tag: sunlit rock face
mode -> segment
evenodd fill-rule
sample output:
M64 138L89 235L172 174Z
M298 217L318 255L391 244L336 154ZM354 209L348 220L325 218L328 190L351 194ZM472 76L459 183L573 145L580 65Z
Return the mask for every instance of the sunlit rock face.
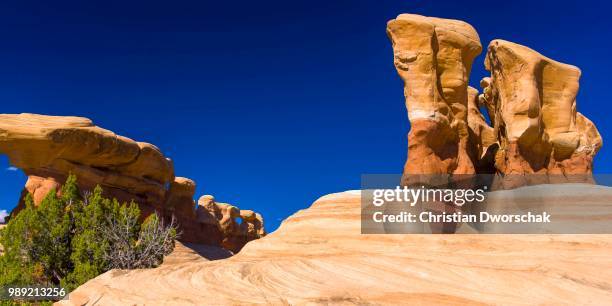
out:
M204 258L176 262L173 255L158 268L127 271L112 270L88 282L69 295L69 300L61 301L60 305L214 305L429 305L520 305L527 301L531 304L583 304L586 294L591 304L608 304L612 297L612 260L609 255L612 242L612 235L407 235L361 234L361 193L357 190L323 196L307 209L301 210L284 221L278 230L246 245L240 253L228 259L208 261ZM610 188L584 184L579 190L596 205L608 204L612 193ZM530 186L550 196L550 203L575 204L569 197L556 197L559 191L567 190L561 185ZM175 252L184 252L180 246Z
M199 198L196 213L199 222L205 223L216 224L222 236L221 246L235 253L241 250L244 245L248 242L262 237L266 235L263 219L261 215L251 210L242 210L230 204L217 202L213 196L209 195L205 195Z
M404 174L474 174L475 167L468 153L468 80L473 61L482 49L478 35L471 25L461 21L402 14L387 23L387 33L393 45L394 63L398 73L404 82L404 92L411 129L408 135L408 156L404 169Z
M23 170L28 177L20 202L11 214L15 214L24 207L23 197L27 194L31 194L36 205L52 190L59 192L69 173L77 175L79 188L83 191L91 190L97 185L101 185L107 197L112 197L124 202L135 201L145 216L156 212L169 221L174 215L180 225L182 241L219 245L228 237L222 232L216 219L211 222L200 222L196 214L196 204L194 200L196 184L193 180L175 176L172 161L168 158L155 146L148 143L135 141L94 125L92 121L82 117L48 116L32 114L0 114L0 153L7 155L12 165ZM246 242L260 237L256 233L244 238L232 244L232 250L237 252Z
M481 96L481 101L490 109L494 130L497 135L499 147L495 159L495 167L499 173L512 175L533 174L547 174L571 180L592 172L593 166L593 158L602 145L602 139L595 125L588 119L577 111L576 100L581 72L577 67L552 60L527 47L503 40L494 40L489 45L485 63L486 69L491 72L491 77L483 79L481 83L484 92ZM522 184L522 182L509 182L513 184Z
M423 304L448 305L529 304L584 304L586 296L590 304L608 304L612 297L612 262L609 253L612 243L612 235L474 235L474 229L464 224L459 228L460 235L400 235L362 234L362 191L348 191L324 196L307 208L299 211L284 221L277 231L246 245L240 253L228 259L213 261L202 259L186 262L170 261L155 269L107 272L79 287L60 305L137 305L151 303L170 305L200 304L225 305L263 304L282 305L357 304L378 305ZM521 161L553 156L556 162L571 160L578 151L593 156L602 143L594 126L574 109L552 105L566 105L567 96L552 93L552 89L572 89L566 78L535 77L552 83L533 88L523 82L538 74L529 72L524 76L509 64L491 68L492 76L482 81L483 95L467 85L471 63L480 50L477 33L464 22L411 15L401 15L388 23L387 31L393 43L395 65L405 84L406 105L411 125L405 174L439 174L510 173L512 160L517 160L521 174L539 170L527 167ZM612 191L609 187L579 184L570 189L565 185L539 185L513 191L495 191L503 200L514 192L523 196L524 203L547 203L565 210L585 200L591 207L605 206L610 202ZM196 215L199 222L215 224L225 233L258 233L257 215L216 201L211 195L199 199ZM520 150L521 135L536 135L533 151L515 151L517 156L509 155L508 143L515 142ZM518 72L514 85L501 85L499 71L506 77ZM576 147L564 138L567 131L575 131L580 136ZM537 133L529 131L533 112L541 117ZM533 89L549 103L533 103L534 94L526 94ZM542 142L548 142L551 148L545 155L537 146ZM525 98L515 99L512 91L522 91L526 85ZM507 89L505 103L496 95ZM480 110L485 108L490 118L491 126ZM554 172L555 168L544 162L546 172ZM576 129L566 128L574 116ZM499 54L487 54L487 61L495 58ZM239 225L234 221L239 215L244 222ZM252 225L243 226L245 220L251 220ZM525 110L529 120L523 120ZM582 171L591 172L587 166Z
M577 67L557 62L521 45L501 40L491 41L486 55L485 68L492 73L480 82L483 92L480 96L477 90L468 86L469 76L474 58L482 51L479 36L469 24L461 21L403 14L387 23L387 33L393 45L395 67L404 83L404 92L411 129L408 135L408 155L404 169L403 184L409 184L408 174L499 174L499 186L510 188L527 184L570 181L589 181L593 166L593 158L603 143L594 124L576 110L576 97L579 86L580 71ZM481 109L486 110L490 122L481 114Z

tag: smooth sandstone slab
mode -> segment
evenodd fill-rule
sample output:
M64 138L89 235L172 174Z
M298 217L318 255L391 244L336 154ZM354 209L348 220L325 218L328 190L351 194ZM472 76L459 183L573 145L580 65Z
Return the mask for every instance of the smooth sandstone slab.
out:
M109 196L117 198L121 201L134 200L140 204L155 207L161 207L167 192L166 185L174 181L174 171L172 161L164 156L158 148L151 144L135 141L94 125L90 119L80 117L39 115L35 114L0 114L0 153L7 155L12 165L23 170L28 177L25 189L34 196L34 201L37 205L52 188L58 189L70 172L77 175L80 187L84 190L89 190L100 184ZM22 200L16 211L23 207Z
M77 117L49 116L33 114L0 114L0 153L7 155L11 164L21 169L30 177L47 179L59 182L63 180L68 173L75 173L85 185L101 184L111 189L122 190L150 203L162 201L165 193L165 185L174 180L174 173L172 161L164 156L158 148L148 143L137 142L96 126L87 118ZM39 203L45 195L36 198L34 202Z
M360 235L360 191L350 191L323 196L309 208L298 212L286 220L276 232L246 245L240 253L228 259L215 261L198 261L176 264L165 264L156 269L124 272L110 271L78 288L63 305L132 305L185 305L288 304L295 305L318 304L439 304L446 305L469 304L609 304L612 300L612 258L608 255L612 249L612 235ZM593 195L602 187L583 185L582 192ZM563 185L548 185L529 188L548 188L549 195Z
M80 164L98 167L109 167L121 172L126 167L134 163L147 163L155 165L146 171L156 170L151 173L137 173L140 178L148 177L163 183L169 181L173 174L172 163L166 159L157 148L149 144L136 142L132 140L96 126L89 119L80 117L49 116L33 114L0 114L0 152L7 155L14 166L23 169L33 169L49 166L53 161L61 159ZM128 167L125 172L130 172Z

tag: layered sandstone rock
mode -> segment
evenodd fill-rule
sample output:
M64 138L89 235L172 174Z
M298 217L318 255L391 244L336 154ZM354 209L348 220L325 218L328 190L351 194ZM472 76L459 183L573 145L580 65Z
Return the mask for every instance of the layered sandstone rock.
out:
M402 14L387 23L387 33L393 45L394 63L398 73L404 82L404 92L411 128L408 137L408 156L404 170L404 174L473 174L475 170L473 162L468 153L469 134L468 129L468 81L473 60L482 50L478 34L469 24L461 21Z
M199 221L210 223L217 224L220 231L223 237L221 244L223 247L236 253L249 241L257 239L266 235L263 225L263 219L261 215L250 210L242 210L230 204L216 202L213 196L209 195L204 195L198 201L198 205L196 213Z
M324 196L307 209L298 212L284 221L278 231L250 243L238 254L228 259L213 261L202 260L176 263L166 262L159 268L143 270L123 271L112 270L88 282L74 291L62 305L197 305L203 304L216 305L317 305L321 304L360 305L379 305L432 304L437 305L526 304L584 304L586 296L589 304L608 304L612 299L612 260L609 255L612 244L612 235L373 235L361 234L361 195L358 190ZM572 199L556 196L547 202L559 206L573 205L598 207L611 203L612 188L582 184L575 186ZM517 192L531 201L548 201L540 196L567 193L567 186L559 185L529 186L543 192ZM584 203L577 203L573 199L582 199Z
M479 99L478 90L472 87L468 87L468 124L470 135L469 149L470 155L475 165L476 173L483 174L490 174L495 173L494 162L494 156L497 149L498 148L497 139L494 129L489 125L480 110L482 103Z
M121 199L127 196L143 203L149 204L163 202L166 192L166 185L174 179L172 162L168 159L153 145L134 141L93 125L89 119L77 117L46 116L31 114L1 114L0 119L0 152L7 155L12 165L23 170L30 179L26 185L29 192L35 195L36 205L50 189L58 186L65 178L68 173L74 173L79 179L80 184L89 187L99 183L110 193ZM36 191L42 188L42 192Z
M194 198L196 186L194 181L190 179L181 177L176 177L170 185L163 209L173 212L179 216L191 219L195 219L195 203Z
M495 40L490 43L485 62L485 68L491 72L491 77L483 79L481 85L485 91L481 98L490 111L499 146L495 160L495 166L499 173L506 175L543 174L567 178L571 180L592 172L593 159L602 144L602 139L593 123L576 110L576 100L581 72L577 67L552 60L527 47L503 40ZM524 182L509 182L514 185Z
M200 222L197 217L194 199L195 182L187 178L175 177L172 161L164 155L158 148L151 144L132 140L96 126L89 119L78 117L66 117L29 114L0 114L0 152L7 155L12 165L23 170L28 178L22 197L28 193L32 194L35 204L39 204L48 193L53 190L59 192L61 185L70 173L76 174L80 190L90 190L100 184L107 196L116 198L123 202L134 201L138 203L145 216L156 211L168 220L174 215L179 223L183 241L219 245L227 238L220 228L216 219L211 222ZM248 241L260 237L252 235L236 243L233 250L239 249ZM22 200L13 213L17 213L24 205Z
M461 21L402 14L387 24L387 33L393 45L395 66L404 83L404 92L411 128L408 137L408 155L404 170L403 184L410 184L410 174L483 174L496 173L503 177L501 187L513 187L534 183L577 181L589 181L594 157L602 144L602 140L594 124L576 110L576 97L579 86L580 71L577 67L557 62L523 46L502 40L494 40L489 46L484 65L492 74L481 81L482 95L467 85L472 62L481 50L478 34L470 25ZM486 109L492 126L488 124L480 109Z

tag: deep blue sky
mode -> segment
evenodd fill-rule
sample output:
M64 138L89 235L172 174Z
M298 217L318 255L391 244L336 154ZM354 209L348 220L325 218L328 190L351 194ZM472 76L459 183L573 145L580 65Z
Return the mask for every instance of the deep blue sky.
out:
M98 125L134 139L154 143L174 160L177 176L190 177L198 183L196 198L203 194L214 194L218 200L262 212L268 229L275 229L280 221L299 209L306 208L321 195L360 187L361 173L400 173L405 159L408 125L401 82L393 67L391 47L385 33L386 21L403 12L466 20L476 28L485 47L492 39L501 38L526 45L552 58L579 66L583 73L577 108L594 121L606 140L611 131L610 83L611 53L609 6L602 1L332 1L108 1L52 1L3 1L0 5L0 99L3 113L30 112L57 115L75 115L89 117ZM6 170L0 174L0 209L12 209L26 178L20 172ZM596 171L610 173L612 162L607 142L596 159ZM471 79L474 87L485 74L482 54L475 62ZM2 169L9 166L4 156L0 161Z

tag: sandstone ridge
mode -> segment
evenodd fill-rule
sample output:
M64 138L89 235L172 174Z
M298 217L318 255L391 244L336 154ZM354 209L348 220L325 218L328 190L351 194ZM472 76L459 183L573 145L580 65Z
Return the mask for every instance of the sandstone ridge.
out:
M612 261L608 253L612 245L612 235L373 235L361 234L361 194L358 190L323 196L309 208L298 212L284 221L278 230L263 238L247 244L241 252L231 258L213 261L199 260L178 263L166 262L156 269L125 271L112 270L88 282L69 295L70 300L61 302L62 305L195 305L251 305L255 304L278 305L380 305L433 304L437 305L544 304L583 304L587 295L589 304L608 304L612 299ZM568 185L545 185L526 187L540 192L518 192L529 200L546 201L552 204L600 207L609 203L612 196L612 188L583 184L573 184L573 196L587 201L578 204L567 197L542 198L536 194L556 195L567 191Z
M233 205L231 210L219 208L214 200L207 207L197 206L194 200L195 182L187 178L175 177L173 163L154 145L133 140L96 126L87 118L76 117L48 116L32 114L0 114L0 153L7 155L12 165L23 170L28 177L19 205L12 213L18 212L23 206L23 195L30 192L36 205L52 190L59 190L69 173L76 174L80 190L90 190L98 184L102 186L106 194L121 201L135 200L146 216L156 211L165 218L176 217L181 228L183 241L216 245L226 245L232 251L237 252L246 242L265 235L262 217L249 211L241 211ZM235 220L239 218L243 220L240 224ZM224 230L229 227L233 230Z

